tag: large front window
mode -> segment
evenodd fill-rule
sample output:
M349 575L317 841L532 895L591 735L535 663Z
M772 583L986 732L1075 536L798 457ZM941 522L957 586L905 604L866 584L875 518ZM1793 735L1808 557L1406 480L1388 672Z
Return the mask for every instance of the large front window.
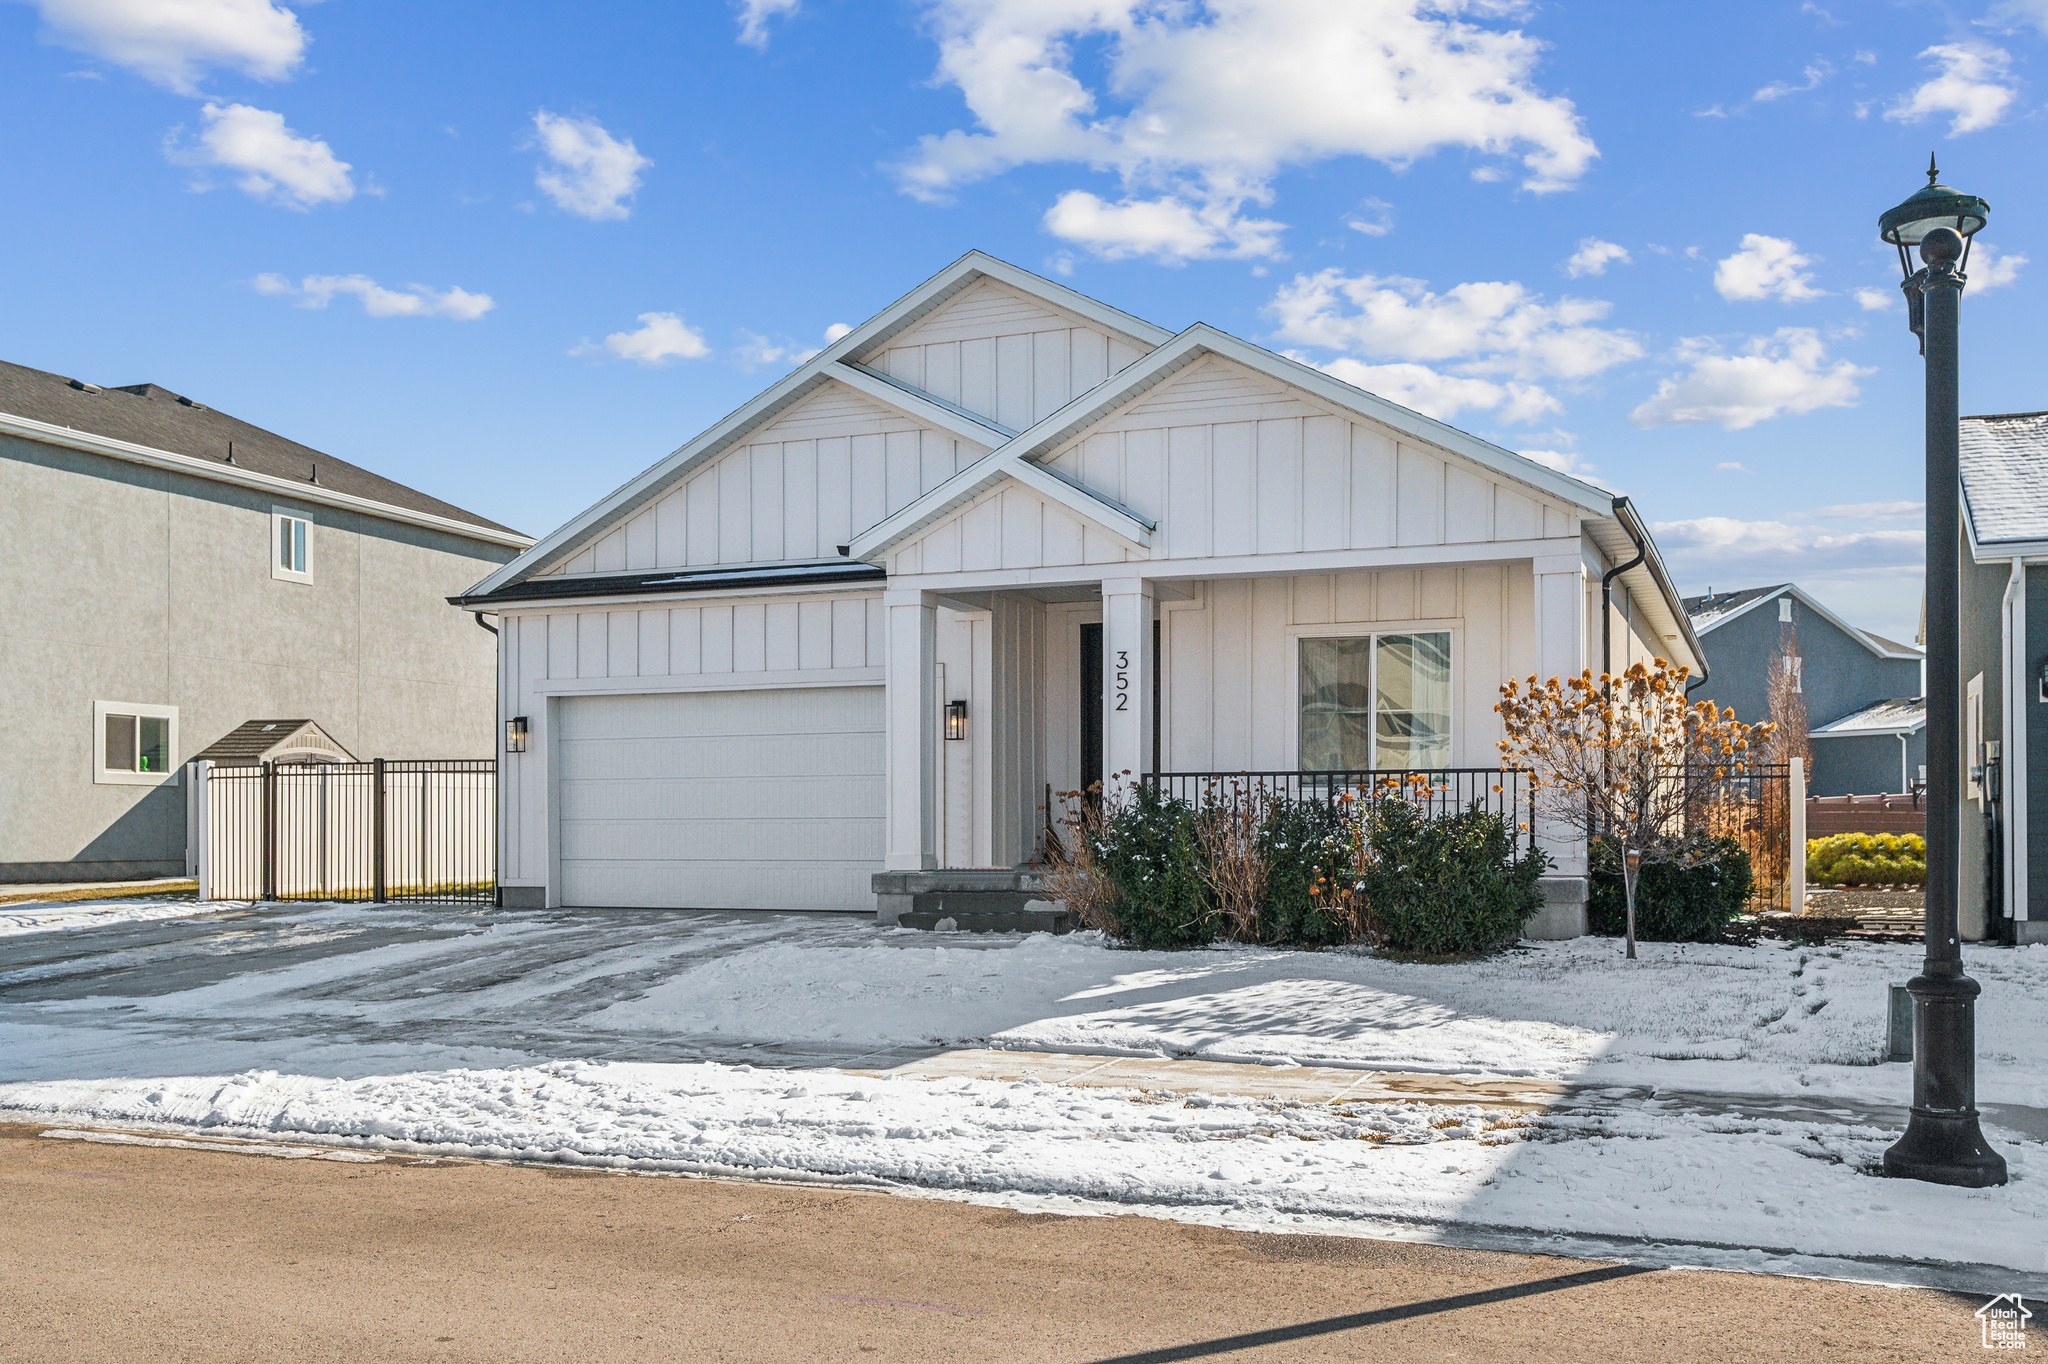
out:
M1307 638L1300 640L1300 766L1305 771L1448 768L1451 761L1450 635L1448 631L1331 638Z

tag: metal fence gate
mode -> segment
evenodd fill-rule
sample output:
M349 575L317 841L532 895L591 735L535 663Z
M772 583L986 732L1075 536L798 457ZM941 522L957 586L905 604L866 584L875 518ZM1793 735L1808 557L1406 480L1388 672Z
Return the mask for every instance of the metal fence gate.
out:
M188 855L202 900L424 901L491 904L496 896L496 764L494 760L377 760L371 762L223 767L203 762L189 765Z

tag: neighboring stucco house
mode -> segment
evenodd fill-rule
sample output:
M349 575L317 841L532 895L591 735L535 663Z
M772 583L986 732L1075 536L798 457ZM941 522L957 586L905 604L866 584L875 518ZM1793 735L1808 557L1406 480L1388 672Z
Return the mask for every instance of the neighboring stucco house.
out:
M1806 702L1814 763L1806 787L1812 796L1906 792L1916 783L1925 760L1922 650L1855 628L1796 585L1788 583L1688 598L1684 603L1710 666L1712 681L1700 694L1736 711L1736 719L1753 724L1772 719L1769 696L1772 670L1785 669Z
M1964 935L2020 943L2048 942L2048 745L2048 412L1965 417L1960 424L1962 514L1965 536L1961 581L1960 675L1963 815L1959 848L1959 901ZM2031 818L2035 801L2043 802L2043 819Z
M1624 500L1201 323L1176 334L976 252L951 265L456 599L461 608L499 611L502 716L525 749L503 755L500 848L504 904L877 909L876 873L922 878L950 868L1016 869L1039 854L1048 794L1134 773L1353 768L1497 768L1497 689L1506 677L1601 669L1600 575L1634 559L1613 584L1612 664L1663 655L1698 669L1698 645L1642 523ZM1583 850L1562 839L1539 934L1583 932Z
M532 542L481 517L148 384L109 388L0 362L0 663L0 881L87 880L181 874L186 866L183 762L257 716L307 716L348 750L365 756L482 757L493 751L493 637L469 617L451 614L443 599Z

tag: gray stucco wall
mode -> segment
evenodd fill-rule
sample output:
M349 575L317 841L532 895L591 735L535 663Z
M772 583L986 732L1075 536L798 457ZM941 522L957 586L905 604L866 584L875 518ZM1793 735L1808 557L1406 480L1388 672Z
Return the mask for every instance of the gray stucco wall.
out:
M93 703L104 700L178 707L178 764L248 718L305 716L316 720L359 757L481 757L494 753L494 638L444 601L514 555L513 549L310 504L296 508L313 521L312 584L275 580L270 571L272 507L289 503L271 494L0 435L0 579L9 594L0 633L0 881L178 873L184 865L184 787L95 784Z

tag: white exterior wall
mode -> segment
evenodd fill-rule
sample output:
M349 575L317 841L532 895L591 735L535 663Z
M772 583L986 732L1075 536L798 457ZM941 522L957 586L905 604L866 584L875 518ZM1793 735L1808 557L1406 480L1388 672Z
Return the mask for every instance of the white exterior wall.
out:
M1024 429L1142 356L1147 348L1132 340L1085 322L993 280L984 279L966 289L904 333L860 357L863 364L1014 431Z
M687 476L683 483L566 560L554 573L584 574L833 558L839 546L988 452L986 448L933 429L834 382Z
M511 886L553 883L548 864L555 837L549 805L548 762L552 700L567 695L831 685L880 685L885 673L884 619L879 592L749 597L708 601L652 601L634 606L575 610L506 610L500 619L500 720L523 715L529 720L529 746L526 754L501 754L501 882Z

